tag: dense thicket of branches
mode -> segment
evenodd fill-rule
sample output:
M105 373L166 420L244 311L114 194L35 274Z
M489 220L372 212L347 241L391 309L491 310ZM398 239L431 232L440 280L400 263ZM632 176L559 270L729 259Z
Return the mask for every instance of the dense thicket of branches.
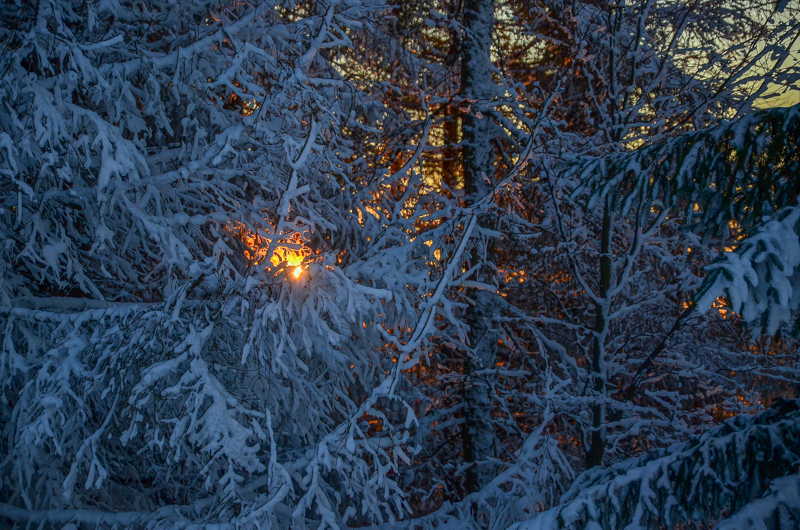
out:
M793 400L757 417L728 417L759 412L776 399L796 396L800 371L797 343L800 269L800 112L797 108L757 110L772 90L800 80L792 55L800 36L797 3L539 0L230 2L226 0L11 0L0 6L0 523L17 528L341 528L374 525L416 528L600 527L716 524L797 524L800 497L780 489L797 487L799 420Z

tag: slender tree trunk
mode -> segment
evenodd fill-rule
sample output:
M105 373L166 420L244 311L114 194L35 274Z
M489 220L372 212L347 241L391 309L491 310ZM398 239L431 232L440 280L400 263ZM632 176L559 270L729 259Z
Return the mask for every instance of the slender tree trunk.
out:
M614 215L613 198L608 196L605 202L602 225L600 251L600 280L593 339L591 374L595 403L592 407L592 429L589 448L586 454L586 468L602 465L605 447L606 406L602 403L606 395L607 371L605 364L605 344L608 331L608 320L611 302L608 295L611 286L613 274L612 255L612 242ZM609 46L610 60L608 64L609 90L612 102L617 101L617 61L614 47ZM610 103L608 109L611 116L612 126L609 137L615 142L620 142L619 129L615 126L621 121L615 103ZM609 6L608 28L617 28L620 19L616 17L616 7Z
M491 191L491 179L493 172L493 151L490 132L491 122L486 115L486 109L493 95L494 87L491 77L490 51L494 24L494 0L464 0L464 34L462 42L461 84L462 94L471 102L471 109L463 116L463 156L466 198L468 204Z
M491 123L486 110L493 94L491 74L490 50L494 25L494 0L465 0L463 20L464 33L461 51L461 86L463 96L470 101L470 111L463 116L463 134L462 153L466 206L470 205L491 192L494 156L491 139ZM462 433L465 462L474 464L466 471L466 489L468 493L481 489L492 477L492 466L484 462L495 454L493 411L494 398L491 394L492 385L486 374L480 372L494 367L497 339L496 334L492 328L493 294L472 288L467 293L476 303L467 311L466 320L469 327L469 355L465 358L463 396L465 424ZM482 267L477 280L490 284L487 267ZM473 264L484 258L477 247L472 254ZM490 220L480 219L481 224L486 225Z
M596 305L596 311L592 352L592 363L591 370L592 384L597 402L592 407L592 429L589 448L586 454L586 467L590 468L602 464L605 447L605 439L603 431L606 413L605 407L601 402L606 392L605 341L608 330L608 319L610 304L608 294L611 287L612 275L612 239L614 216L610 197L606 202L604 210L602 226L600 252L600 283L598 297L600 301Z

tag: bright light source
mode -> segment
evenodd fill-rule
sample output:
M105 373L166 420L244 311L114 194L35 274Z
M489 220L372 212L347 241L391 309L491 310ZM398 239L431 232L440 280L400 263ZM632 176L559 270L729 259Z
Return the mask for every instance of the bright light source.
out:
M301 277L303 269L302 264L307 254L302 250L298 250L285 247L282 246L277 248L273 254L271 260L270 260L273 266L277 266L284 261L290 267L294 267L293 274L296 279Z

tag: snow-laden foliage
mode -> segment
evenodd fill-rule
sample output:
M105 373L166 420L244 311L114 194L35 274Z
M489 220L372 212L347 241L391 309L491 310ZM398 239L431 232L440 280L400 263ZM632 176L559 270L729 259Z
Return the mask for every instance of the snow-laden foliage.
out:
M692 300L704 282L704 269L724 247L736 246L736 234L725 231L733 218L746 225L753 209L744 202L719 225L722 236L713 239L709 226L698 223L715 191L693 176L705 168L686 159L684 180L700 197L692 201L688 193L665 196L677 183L669 169L684 159L670 154L620 172L615 163L645 158L663 144L677 146L688 137L705 139L708 164L727 165L740 137L724 132L734 116L751 124L753 147L740 161L738 181L746 188L765 174L762 154L774 150L788 163L796 154L791 131L780 138L780 118L772 123L752 110L752 99L742 91L795 72L755 70L749 67L767 56L787 57L795 22L765 21L745 3L616 2L611 4L556 2L496 2L495 33L512 26L517 32L507 41L529 46L524 60L510 48L495 50L497 67L486 72L496 90L490 98L471 98L468 103L494 124L483 131L480 146L494 144L493 161L484 178L496 184L491 198L485 201L480 243L469 264L482 267L483 283L466 282L458 297L476 315L465 338L442 325L440 349L432 351L433 369L415 376L424 406L419 433L427 437L406 481L423 513L441 503L442 508L421 518L419 524L504 527L510 520L527 518L526 510L496 510L491 495L470 494L465 471L481 465L491 477L517 465L517 451L542 422L546 406L556 413L544 432L571 456L570 466L603 465L687 439L731 414L759 410L759 398L796 377L799 363L793 339L784 335L753 342L741 322L722 305L702 316L693 311ZM448 86L446 44L437 49L431 28L464 31L446 2L414 2L403 14L418 17L425 39L413 42L417 54L441 61L426 80L438 88ZM469 141L448 136L449 115L459 117L465 102L456 95L433 114L445 145L431 145L427 155L452 156L448 143ZM777 196L788 197L794 184L790 167L776 166L766 187ZM491 446L479 458L465 450L474 434L485 435L492 422ZM494 402L481 410L470 406L468 394L480 385ZM530 496L545 500L562 486L552 483ZM477 386L469 369L478 357L484 359ZM748 48L756 34L766 38L765 48ZM714 53L719 41L731 46L729 54ZM464 177L464 203L469 209L468 179ZM687 220L696 202L699 214ZM518 60L513 74L504 68Z
M423 255L408 229L422 213L385 193L399 176L365 162L363 146L375 141L380 103L365 97L330 65L331 53L352 43L350 35L369 31L381 8L361 1L297 4L133 0L114 2L14 2L3 5L0 97L1 328L0 385L2 515L15 523L139 524L155 528L222 522L238 527L328 527L398 518L408 509L396 482L398 467L415 450L408 440L416 419L397 393L401 372L416 364L464 248L457 243L451 265L431 281Z
M796 223L798 152L796 107L755 112L711 128L681 133L634 150L603 156L579 155L564 165L543 166L552 207L545 202L542 233L553 246L538 258L565 272L552 283L543 282L539 298L561 299L560 315L570 315L571 324L544 314L539 319L551 330L565 329L559 335L576 336L604 331L605 351L600 366L610 401L606 400L608 428L606 440L613 459L626 453L633 443L644 449L665 441L674 443L719 415L719 408L742 412L758 403L758 394L771 391L770 385L797 379L798 353L788 328L774 336L769 354L758 344L762 330L774 335L780 323L793 321L797 309L796 288L798 238ZM590 300L581 305L581 293L598 293L603 261L586 250L599 253L606 221L613 227L606 247L611 254L609 300ZM547 344L564 355L564 372L581 381L582 366L569 362L571 346L552 336ZM601 307L610 302L602 328L589 328L582 321L592 305ZM755 325L751 336L731 310ZM594 352L583 345L582 355L591 360ZM561 410L570 410L569 390ZM610 215L599 216L600 204ZM592 344L590 337L576 344Z
M731 309L748 321L759 321L768 333L775 334L780 324L793 321L795 313L800 307L800 239L797 228L800 217L800 206L795 205L778 213L779 219L768 218L741 242L735 251L726 251L719 260L705 267L709 274L705 287L700 290L701 296L697 302L698 311L707 310L719 296L726 296L730 301Z
M478 491L469 494L457 502L445 501L438 510L406 521L384 526L382 528L404 528L412 530L428 530L448 528L459 529L505 529L516 522L530 519L538 512L555 504L568 485L575 478L575 474L566 456L554 438L545 432L551 425L553 414L547 409L542 423L531 433L526 436L522 445L509 462L497 461L496 466L501 469L491 481Z
M720 522L715 528L722 530L767 530L773 528L791 528L800 526L800 475L796 474L776 479L772 482L768 491L759 499L748 504L731 517Z
M528 161L530 181L517 180L516 202L508 201L506 238L507 299L529 316L530 328L517 327L519 341L544 357L547 348L548 366L561 382L557 403L563 447L574 454L583 452L587 467L613 462L665 444L677 443L730 413L758 410L759 392L768 392L771 384L796 378L798 359L792 336L776 336L768 354L745 334L743 325L715 295L716 309L701 315L695 312L695 296L703 287L707 266L761 222L763 215L796 203L797 129L793 111L755 112L752 97L772 82L795 79L798 69L774 70L751 68L768 55L780 63L789 55L797 23L751 10L745 3L617 2L610 4L548 1L538 3L531 26L564 61L553 61L545 87L557 97L550 103L544 96L537 108L546 116ZM775 293L782 279L794 272L778 273L770 297L784 303ZM763 48L748 47L745 43L759 34L765 39ZM725 42L731 53L714 53L713 42ZM535 374L526 381L530 388L543 387ZM793 260L790 244L782 259ZM775 253L789 240L772 245Z
M638 458L621 462L603 470L589 470L577 478L558 506L535 517L530 522L514 527L520 530L579 529L646 529L683 527L689 525L712 525L716 528L740 528L746 520L756 528L789 528L797 524L800 507L797 503L796 474L792 475L800 462L800 402L782 401L767 411L755 417L742 416L730 419L694 440ZM730 518L717 526L717 520Z
M601 466L685 440L733 413L757 410L770 384L797 380L797 350L782 326L772 338L755 337L728 310L724 296L744 317L762 315L771 330L796 309L797 119L752 113L751 103L771 82L795 80L798 67L785 67L796 21L759 15L744 2L623 1L605 4L544 0L227 2L219 0L13 0L0 6L0 498L0 522L18 527L337 528L375 524L424 528L506 528L556 504L583 466ZM584 474L564 499L599 486ZM792 500L773 491L760 500L765 510ZM694 311L698 291L716 306L702 316Z
M675 209L684 217L688 226L706 237L726 237L732 220L746 233L761 222L763 217L774 215L781 209L796 203L800 190L800 183L797 178L800 162L797 146L800 141L800 107L796 106L747 112L713 126L680 132L668 138L658 139L633 151L626 151L597 159L578 158L584 178L584 185L596 196L600 197L617 190L628 190L624 196L629 203L643 196Z
M798 306L796 268L800 263L798 244L796 203L800 193L800 157L796 147L800 141L800 117L798 106L751 113L713 128L688 132L619 157L588 162L583 168L586 184L597 196L619 188L631 190L624 197L625 205L634 203L643 197L664 207L669 207L684 218L684 224L708 240L715 236L725 239L732 228L736 229L737 240L729 242L736 249L727 249L716 262L705 267L709 276L698 292L696 306L699 311L706 311L718 297L726 295L734 312L739 313L748 321L758 320L761 328L771 334L776 332L780 324L791 322Z

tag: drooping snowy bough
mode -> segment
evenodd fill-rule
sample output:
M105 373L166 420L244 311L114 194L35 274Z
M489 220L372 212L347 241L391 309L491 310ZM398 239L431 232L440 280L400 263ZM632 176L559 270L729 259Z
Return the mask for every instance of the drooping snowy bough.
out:
M800 479L797 474L800 457L800 401L779 401L775 406L755 417L738 416L709 431L695 440L602 469L590 470L578 477L557 507L538 515L530 522L513 527L518 530L585 529L655 529L715 524L714 528L795 528L800 522Z
M6 2L0 9L0 224L0 430L0 520L14 525L190 527L210 523L239 528L332 527L395 519L408 509L396 483L399 462L407 461L415 418L399 394L400 371L415 365L459 263L457 251L445 273L432 279L410 230L420 213L412 208L401 217L386 190L391 173L364 161L362 146L374 144L383 107L352 86L332 65L333 54L376 26L380 3L346 0L286 6L272 2L123 0Z

